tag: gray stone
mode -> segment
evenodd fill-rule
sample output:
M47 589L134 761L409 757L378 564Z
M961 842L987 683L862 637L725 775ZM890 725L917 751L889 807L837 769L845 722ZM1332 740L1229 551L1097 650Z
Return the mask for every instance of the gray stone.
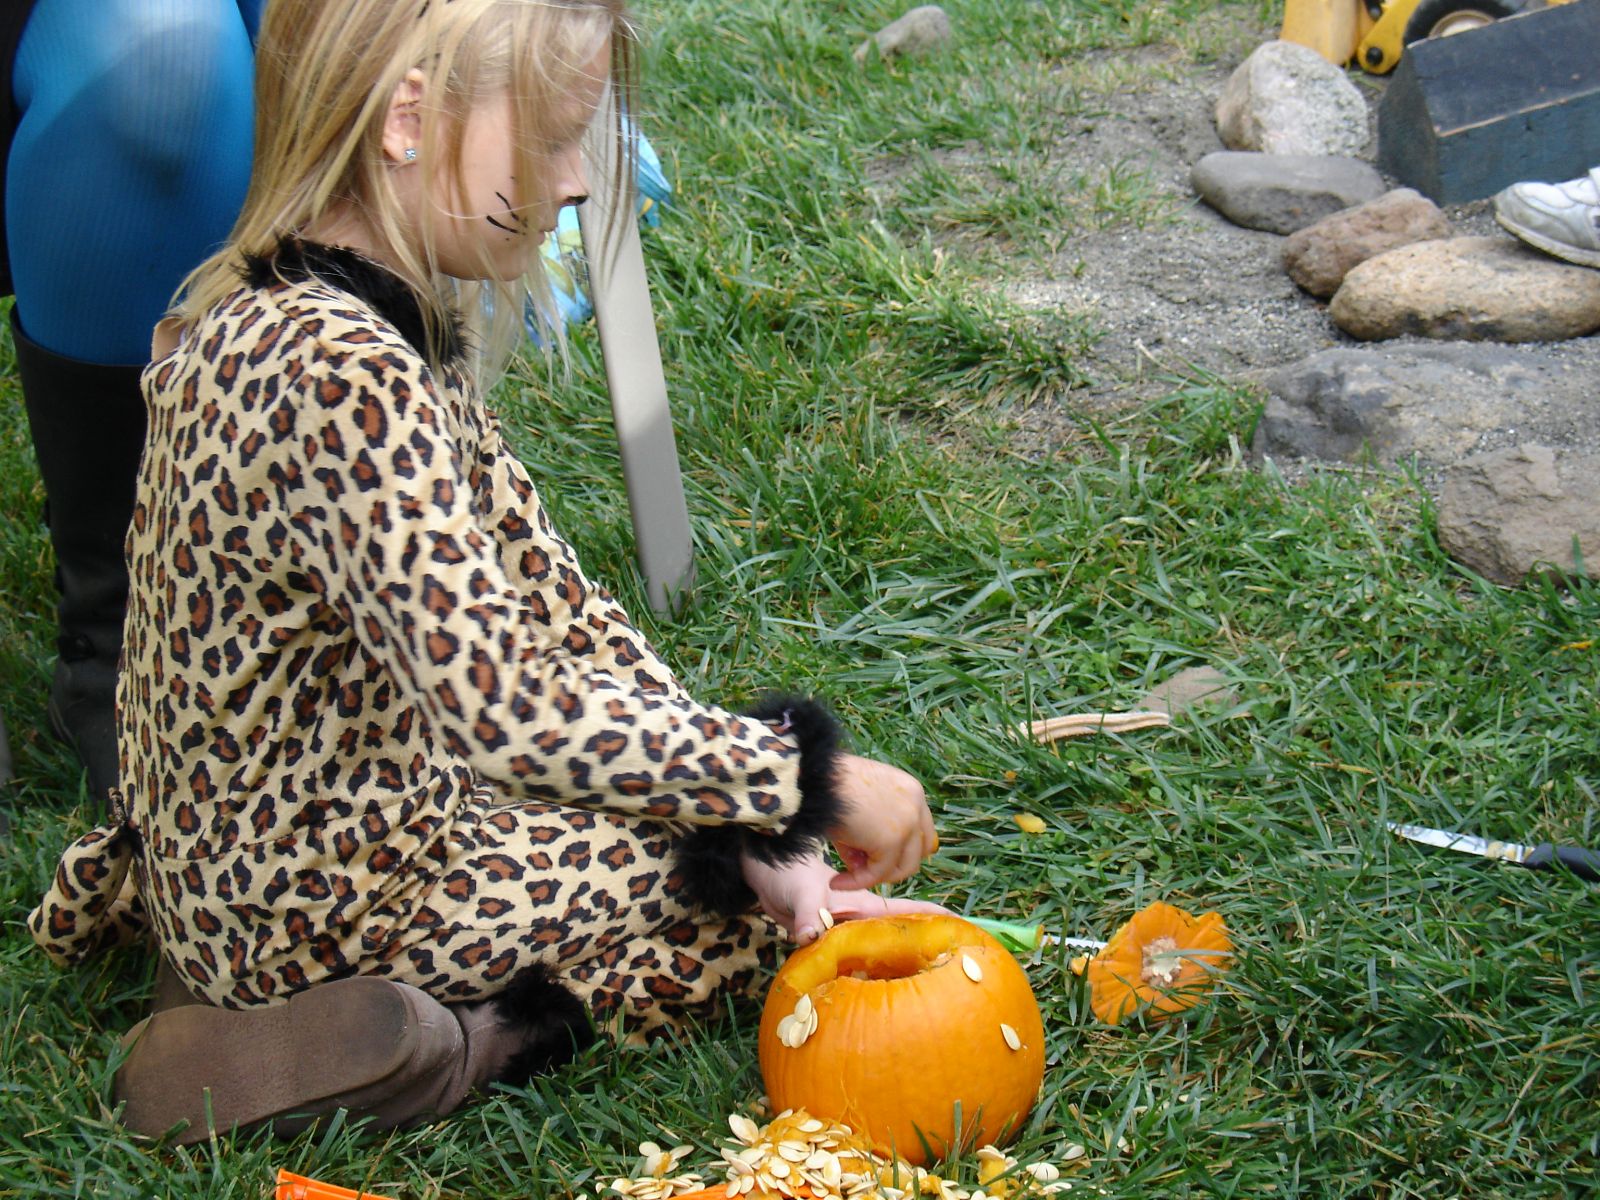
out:
M1219 137L1228 149L1292 155L1353 155L1361 153L1370 138L1366 100L1345 73L1313 50L1293 42L1274 40L1259 45L1228 79L1214 109Z
M879 55L884 58L899 56L911 57L922 55L942 46L952 38L949 17L939 5L923 5L910 10L863 42L854 52L854 59L859 64L865 64L875 43Z
M1567 453L1534 443L1471 457L1450 471L1443 485L1437 512L1439 542L1451 556L1492 581L1517 586L1535 572L1569 578L1580 575L1573 548L1575 538L1587 577L1600 579L1600 455Z
M1600 330L1600 271L1570 265L1534 251L1507 237L1472 237L1418 242L1379 254L1350 270L1330 303L1329 314L1336 325L1355 338L1378 340L1406 335L1433 338L1511 342L1564 340Z
M1208 666L1198 666L1182 670L1154 687L1135 703L1135 710L1160 711L1174 716L1188 711L1229 708L1238 703L1238 693L1220 671Z
M1438 206L1412 189L1402 188L1391 191L1367 203L1337 212L1290 235L1284 247L1283 260L1286 271L1299 287L1318 298L1332 297L1351 268L1376 255L1418 241L1451 237L1452 228Z
M1565 359L1556 347L1509 347L1461 343L1327 350L1261 376L1268 397L1251 446L1254 456L1282 460L1369 461L1388 466L1415 462L1439 468L1479 452L1537 439L1564 445L1582 444L1593 428L1594 392L1590 371Z
M1355 159L1335 156L1272 155L1245 151L1220 151L1204 156L1193 168L1190 181L1201 198L1236 225L1281 234L1291 233L1342 209L1373 200L1386 190L1382 179L1370 165Z

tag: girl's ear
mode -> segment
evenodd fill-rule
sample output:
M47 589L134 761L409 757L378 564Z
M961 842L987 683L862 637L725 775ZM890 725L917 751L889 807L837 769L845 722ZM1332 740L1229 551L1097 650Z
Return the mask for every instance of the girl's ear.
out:
M396 87L385 120L382 143L385 156L390 163L400 165L416 161L421 133L421 115L420 108L425 86L425 77L419 68L411 68Z

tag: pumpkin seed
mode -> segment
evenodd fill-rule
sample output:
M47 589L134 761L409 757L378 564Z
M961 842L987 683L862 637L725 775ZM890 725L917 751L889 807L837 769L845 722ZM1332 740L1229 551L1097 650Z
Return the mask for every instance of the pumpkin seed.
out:
M1022 1047L1022 1042L1016 1030L1008 1024L1002 1022L999 1027L1006 1043L1011 1050L1019 1052Z
M757 1141L760 1131L757 1125L751 1119L740 1114L731 1114L728 1119L728 1123L733 1134L738 1140L748 1146L752 1145Z
M835 920L831 912L826 908L819 908L818 913L820 921L825 929L830 929L834 927Z
M778 1143L778 1152L782 1159L790 1163L804 1163L809 1155L809 1149L802 1143L788 1140Z
M1062 1156L1064 1160L1070 1162L1076 1160L1085 1156L1086 1150L1082 1144L1074 1143L1069 1143Z
M1048 1183L1056 1181L1060 1176L1059 1168L1048 1162L1028 1164L1025 1169L1034 1179L1042 1183Z
M977 961L967 954L962 954L962 970L973 983L981 983L983 978L983 972Z
M802 994L796 1004L793 1015L799 1020L808 1021L814 1011L814 1004L809 994Z

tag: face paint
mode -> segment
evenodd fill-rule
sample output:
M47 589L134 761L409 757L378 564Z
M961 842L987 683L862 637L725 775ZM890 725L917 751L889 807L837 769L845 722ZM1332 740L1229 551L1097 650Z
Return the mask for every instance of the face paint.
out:
M497 191L496 196L504 207L505 211L502 215L509 218L514 223L515 227L504 222L492 214L485 217L486 221L497 229L518 236L525 236L529 230L529 224L528 219L515 213L513 204L505 194Z

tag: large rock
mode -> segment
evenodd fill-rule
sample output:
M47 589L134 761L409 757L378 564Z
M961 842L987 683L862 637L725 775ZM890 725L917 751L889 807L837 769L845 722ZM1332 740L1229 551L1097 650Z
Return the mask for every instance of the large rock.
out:
M878 54L883 58L920 56L942 46L951 39L951 24L945 11L939 5L923 5L910 10L859 45L854 52L854 59L859 64L865 64L875 43Z
M1441 467L1487 449L1498 449L1522 440L1593 446L1593 379L1585 362L1574 363L1556 347L1509 347L1464 343L1326 350L1261 376L1268 395L1252 447L1253 454L1283 460L1306 459L1339 462L1370 461L1390 466L1419 460L1428 467Z
M1380 175L1367 163L1347 157L1286 155L1241 151L1219 151L1203 156L1191 171L1191 182L1201 198L1236 225L1288 235L1337 211L1375 199L1386 190Z
M1534 571L1575 578L1580 572L1573 548L1575 538L1587 577L1600 579L1600 455L1568 453L1534 443L1470 457L1450 472L1443 485L1437 512L1439 541L1450 555L1492 581L1510 585L1520 584Z
M1349 156L1360 153L1369 140L1366 100L1347 76L1315 51L1293 42L1277 40L1262 44L1231 74L1215 106L1218 135L1228 149L1280 154Z
M1600 330L1600 271L1569 265L1534 251L1509 238L1473 237L1419 242L1379 254L1349 270L1328 309L1334 324L1352 336L1371 341L1408 335L1430 338L1511 342L1564 340Z
M1367 203L1338 212L1291 234L1284 246L1284 268L1299 287L1316 297L1329 298L1337 291L1348 271L1363 261L1397 247L1424 240L1449 238L1453 230L1438 206L1411 188L1393 190Z

